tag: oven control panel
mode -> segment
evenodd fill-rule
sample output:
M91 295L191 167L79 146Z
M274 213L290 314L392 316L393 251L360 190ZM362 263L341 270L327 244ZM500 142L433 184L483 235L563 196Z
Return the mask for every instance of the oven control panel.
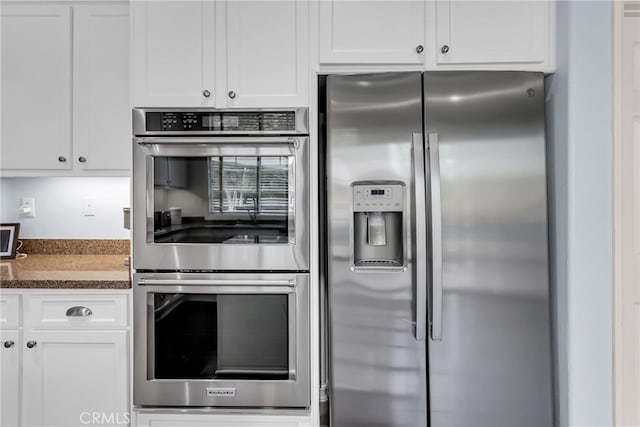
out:
M296 130L296 119L294 111L285 111L269 112L261 111L257 112L185 111L146 111L145 116L145 131L150 132L178 132L182 133L197 132L262 132L267 131L292 132Z

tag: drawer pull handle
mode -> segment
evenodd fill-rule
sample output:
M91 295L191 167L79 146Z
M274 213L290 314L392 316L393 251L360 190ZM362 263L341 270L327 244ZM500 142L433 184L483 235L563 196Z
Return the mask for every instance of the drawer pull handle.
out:
M9 348L13 347L15 343L13 342L15 341L9 340L4 342L4 346L5 348Z
M26 346L30 349L34 348L37 344L37 342L35 341L28 341L26 344Z
M76 306L69 308L66 312L66 316L69 317L84 317L92 315L92 311L89 308L81 306Z

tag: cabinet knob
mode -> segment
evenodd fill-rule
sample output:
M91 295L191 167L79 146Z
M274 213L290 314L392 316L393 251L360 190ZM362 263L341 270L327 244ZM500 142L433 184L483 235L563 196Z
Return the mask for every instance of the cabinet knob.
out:
M211 96L211 92L208 90L204 90L203 92L203 96L207 98Z
M236 93L233 91L229 91L228 94L229 98L234 99L236 97Z
M418 45L416 48L416 52L419 54L421 54L424 50L424 46L422 45Z
M15 341L7 340L9 341L5 341L3 344L5 348L9 348L13 347L15 343L13 342Z
M445 54L449 52L450 48L448 45L443 45L441 48L441 53Z
M78 161L82 163L84 163L88 160L86 158L81 156L81 157L78 158Z
M67 158L63 156L59 156L58 159L59 162L63 163L67 161Z
M37 342L35 341L28 341L26 344L26 346L30 349L34 348L37 344Z

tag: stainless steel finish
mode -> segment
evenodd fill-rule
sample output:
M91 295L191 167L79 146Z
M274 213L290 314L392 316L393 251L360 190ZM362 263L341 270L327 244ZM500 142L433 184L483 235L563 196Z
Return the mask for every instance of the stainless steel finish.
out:
M172 137L163 138L153 137L136 138L134 146L133 189L133 260L135 269L159 270L274 270L305 271L309 269L309 160L308 137L220 137L216 138L186 137L182 138ZM289 167L289 244L236 244L232 245L218 244L153 244L153 156L202 156L290 156Z
M448 45L443 45L441 48L441 53L443 54L447 54L449 52L450 48Z
M425 157L423 135L420 133L414 133L412 139L413 154L414 192L416 210L415 219L415 223L413 226L415 240L416 256L416 260L427 260L427 254L426 193L425 182L426 171L425 168ZM419 341L425 341L427 334L427 263L418 261L416 264L415 287L415 338Z
M236 109L230 110L206 108L145 108L141 109L132 109L133 134L137 136L160 136L181 135L184 133L179 131L171 132L155 132L146 130L146 112L158 112L167 111L178 112L182 111L195 112L254 112L258 111L263 112L283 112L290 111L295 112L295 130L286 132L276 131L245 131L241 132L219 131L197 131L189 132L189 135L231 135L235 134L252 135L278 135L282 134L293 135L305 135L309 134L308 108L291 108L287 109L281 108L277 109L273 108Z
M8 349L14 346L15 342L11 340L8 340L3 343L3 346Z
M261 407L310 407L309 317L310 308L309 291L309 278L307 274L237 274L169 273L137 273L133 275L134 295L134 405L138 406ZM153 370L154 350L153 343L154 327L151 298L155 292L238 294L243 293L257 294L262 293L289 295L289 361L288 380L173 380L155 379ZM212 389L236 389L235 395L208 392Z
M416 220L415 192L412 137L422 132L421 74L416 72L344 76L328 76L327 81L327 235L329 318L329 344L331 423L332 427L424 427L427 421L425 342L414 339L415 306L413 285L416 274L416 251L411 229ZM405 244L405 267L397 269L353 269L351 260L353 228L352 183L359 181L389 181L403 182L405 186L402 233Z
M420 54L423 53L424 49L424 46L422 45L418 45L416 48L416 52Z
M34 348L37 344L37 342L32 340L33 341L28 341L26 344L26 346L30 349Z
M431 229L431 283L430 296L431 306L429 310L430 314L431 340L442 340L442 334L442 263L443 252L442 243L442 214L441 191L439 147L438 133L429 133L427 136L429 153L430 175L430 203L431 207L430 211Z
M59 156L58 159L59 162L63 163L67 161L66 157L62 156Z
M367 214L367 241L368 245L375 246L383 246L387 244L386 237L386 230L384 212L371 212Z
M88 160L86 158L81 156L81 157L78 158L78 161L82 163L84 163Z
M236 97L236 93L233 91L229 91L228 94L229 98L234 99Z
M208 90L204 90L203 92L203 96L207 98L211 96L211 92Z
M430 427L553 426L552 402L547 222L543 75L538 73L506 72L426 72L424 76L424 104L426 133L438 133L442 220L442 236L443 332L441 341L429 340ZM532 98L526 94L530 87L538 94Z
M154 136L150 137L136 137L132 140L139 145L167 145L184 146L209 144L219 146L231 145L233 146L264 145L269 151L275 146L281 145L287 147L278 153L285 155L289 155L293 153L293 149L296 145L300 143L299 137L252 137L195 137L191 136L179 137L163 137ZM273 155L268 152L264 154L260 152L261 155ZM227 148L226 152L228 156L230 152ZM293 148L288 148L290 144ZM241 154L244 155L252 155L250 154Z
M85 317L90 316L94 313L88 307L80 306L76 306L72 307L67 310L65 315L68 317Z

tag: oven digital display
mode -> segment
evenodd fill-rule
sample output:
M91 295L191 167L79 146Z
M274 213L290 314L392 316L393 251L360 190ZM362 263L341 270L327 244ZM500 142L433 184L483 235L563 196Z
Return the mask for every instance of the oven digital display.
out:
M167 111L157 112L146 112L146 130L156 132L205 132L210 131L243 133L241 132L286 131L295 131L296 127L295 112L291 111L275 112L237 112L219 111L213 112L195 111L179 112Z

